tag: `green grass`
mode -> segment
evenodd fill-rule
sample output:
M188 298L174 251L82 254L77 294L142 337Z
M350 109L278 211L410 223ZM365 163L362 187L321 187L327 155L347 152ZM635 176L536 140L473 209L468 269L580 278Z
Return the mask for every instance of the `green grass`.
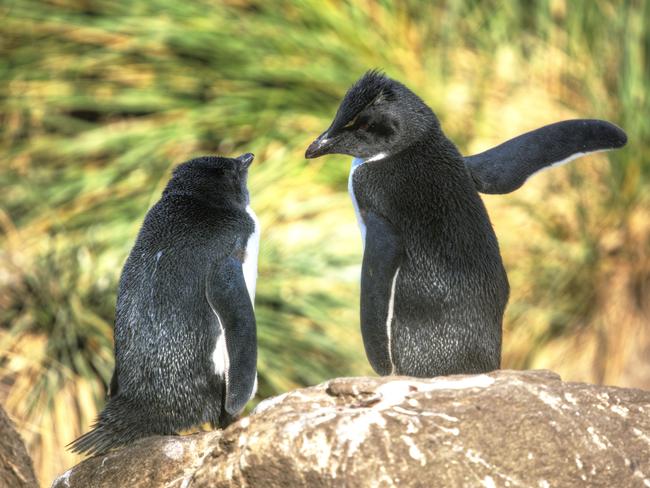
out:
M0 218L2 249L0 256L0 400L20 424L44 482L78 458L63 453L62 446L87 427L102 401L112 367L111 336L117 278L145 213L157 199L174 165L196 155L256 153L251 179L252 203L263 224L258 301L260 398L336 376L370 373L359 338L357 305L360 241L346 191L348 161L343 156L304 161L304 147L327 126L345 89L367 69L378 67L410 86L435 109L448 135L466 152L477 151L539 125L570 117L602 117L624 126L630 138L627 148L536 177L512 197L486 197L514 288L506 320L505 366L551 366L574 378L626 383L624 358L630 346L616 342L619 335L636 341L648 309L650 233L642 217L647 214L650 173L650 31L644 20L650 17L649 1L539 1L531 2L459 1L270 2L237 0L226 2L14 0L0 6ZM586 357L580 351L608 351Z

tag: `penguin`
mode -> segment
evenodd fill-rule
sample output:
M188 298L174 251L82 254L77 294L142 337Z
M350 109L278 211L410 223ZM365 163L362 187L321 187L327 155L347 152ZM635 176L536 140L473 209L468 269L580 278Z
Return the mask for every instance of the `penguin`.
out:
M205 423L223 428L231 422L255 394L257 383L256 367L257 351L254 307L260 227L249 201L247 186L248 169L255 156L247 153L235 158L205 156L183 163L176 168L159 201L149 210L122 271L118 289L115 325L115 368L108 392L108 400L91 431L71 443L72 452L96 455L151 435L171 435Z
M516 189L536 171L587 152L624 144L624 133L616 127L603 121L570 121L545 127L521 136L483 153L465 159L445 135L435 114L418 96L402 84L376 71L369 71L348 90L329 128L308 147L304 156L313 158L335 153L353 156L348 187L359 225L363 243L360 308L361 330L366 354L374 370L381 375L397 374L421 377L488 372L500 368L503 315L509 295L509 286L495 234L478 191L489 193L507 193ZM560 149L549 150L548 145L561 137Z

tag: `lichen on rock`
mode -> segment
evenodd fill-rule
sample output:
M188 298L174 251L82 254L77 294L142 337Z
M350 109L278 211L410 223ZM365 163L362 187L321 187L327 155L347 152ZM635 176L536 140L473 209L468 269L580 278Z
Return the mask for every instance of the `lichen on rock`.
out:
M488 374L421 379L406 377L361 378L338 378L314 387L296 390L264 402L250 415L224 430L181 437L160 437L141 440L133 446L82 462L53 484L55 488L132 486L163 487L283 487L500 486L650 486L650 392L638 390L564 382L557 375L546 371L498 371Z

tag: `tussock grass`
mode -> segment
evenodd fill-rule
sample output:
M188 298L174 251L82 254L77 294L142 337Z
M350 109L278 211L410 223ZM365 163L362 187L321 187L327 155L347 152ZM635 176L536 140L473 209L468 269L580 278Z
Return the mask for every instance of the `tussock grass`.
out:
M435 3L367 0L359 2L135 1L13 0L1 6L0 209L0 399L22 430L43 484L78 460L62 447L87 428L102 402L112 366L111 334L118 274L147 208L157 200L174 164L201 154L255 152L251 178L252 203L263 223L257 307L260 347L260 398L339 375L361 375L369 372L360 341L357 312L360 241L345 189L349 162L341 156L308 162L301 157L307 144L327 126L343 92L367 68L378 67L409 85L436 110L448 135L467 153L482 150L520 132L567 117L602 117L624 126L631 140L625 150L584 159L536 177L511 197L486 197L510 275L513 292L507 315L504 360L505 367L551 367L570 379L650 386L648 320L650 230L648 226L650 32L643 19L650 18L650 2L581 1L487 2L451 0Z

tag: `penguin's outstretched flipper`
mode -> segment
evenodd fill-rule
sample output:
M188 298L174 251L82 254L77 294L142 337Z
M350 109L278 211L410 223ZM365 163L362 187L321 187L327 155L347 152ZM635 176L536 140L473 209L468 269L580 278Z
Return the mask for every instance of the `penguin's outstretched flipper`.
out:
M235 253L215 263L207 278L206 297L218 323L220 331L213 359L215 364L216 373L225 376L224 415L222 415L222 424L226 424L241 410L254 394L256 379L256 360L257 356L256 339L256 324L253 306L248 291L243 273L241 257Z
M615 125L606 121L593 119L576 119L551 124L518 136L484 152L471 156L465 157L465 163L479 192L491 194L506 194L518 189L533 174L545 168L565 163L589 153L620 148L626 144L627 137L624 131Z
M395 288L399 272L399 266L402 259L403 249L401 240L390 223L380 216L370 211L361 213L366 227L366 242L364 250L361 280L361 327L364 344L367 356L374 370L381 375L388 375L394 371L391 352L391 332L393 320Z

